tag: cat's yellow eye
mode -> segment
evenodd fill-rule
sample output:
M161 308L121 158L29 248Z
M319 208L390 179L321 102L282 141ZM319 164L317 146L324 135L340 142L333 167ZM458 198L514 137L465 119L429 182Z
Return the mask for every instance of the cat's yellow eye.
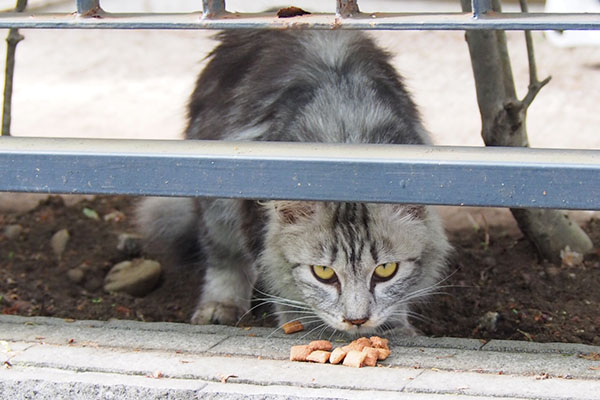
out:
M395 273L397 271L398 265L396 262L389 262L387 263L378 265L375 269L374 273L377 278L384 280L390 279Z
M315 276L319 279L323 281L331 281L336 278L335 272L333 269L327 266L319 265L313 265L312 267L312 271Z

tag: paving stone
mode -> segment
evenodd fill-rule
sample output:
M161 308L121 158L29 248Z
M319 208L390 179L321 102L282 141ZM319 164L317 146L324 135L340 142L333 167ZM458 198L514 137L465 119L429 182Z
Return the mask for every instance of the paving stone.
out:
M159 280L162 271L161 266L157 261L144 259L133 259L135 260L121 262L113 266L106 276L104 282L104 290L107 292L117 292L126 293L135 296L144 296L154 289Z
M577 380L554 378L545 379L533 376L498 375L491 374L473 373L466 372L459 374L443 371L427 371L408 384L406 390L410 392L422 392L472 395L498 397L500 398L513 397L532 399L593 399L598 400L600 391L600 381Z
M531 353L555 353L568 354L591 353L591 352L600 353L600 346L596 346L571 343L545 343L527 342L503 340L492 340L482 347L482 350L491 351L514 352L521 352L525 351Z
M292 344L309 342L310 338L303 335L279 335L270 328L242 328L219 326L198 326L170 323L146 323L134 321L72 321L54 318L0 316L0 362L8 361L11 367L0 370L0 398L13 398L14 393L32 393L37 390L42 399L57 398L66 393L72 398L90 398L100 394L117 393L126 398L155 399L165 395L165 390L172 390L173 398L271 399L316 398L379 399L397 398L418 399L492 399L533 398L545 400L568 399L590 399L600 391L600 363L580 358L572 349L594 350L593 346L578 347L549 345L540 347L521 342L506 343L488 350L474 342L445 338L392 338L392 355L378 368L354 368L287 361ZM93 375L96 380L81 379Z

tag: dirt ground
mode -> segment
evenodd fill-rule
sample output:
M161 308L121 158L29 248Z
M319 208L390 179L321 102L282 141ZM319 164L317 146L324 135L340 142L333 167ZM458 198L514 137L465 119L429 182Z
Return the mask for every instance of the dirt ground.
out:
M76 319L134 319L146 321L162 321L185 322L189 319L201 280L201 272L190 268L164 269L158 287L143 297L106 293L103 289L104 276L115 263L138 256L135 250L127 252L116 249L119 233L132 233L132 197L98 197L67 206L60 197L51 197L29 212L0 214L0 312L4 314L37 315ZM414 323L425 335L488 339L494 338L545 342L568 342L600 345L600 256L596 254L586 257L582 263L557 266L538 259L532 246L514 230L496 226L482 226L476 229L474 224L472 228L448 231L455 250L443 293L434 296L418 310L424 317ZM51 246L51 237L62 228L68 228L70 238L59 260ZM595 243L600 243L600 220L592 219L585 226ZM5 227L20 225L22 230L9 234ZM76 279L68 272L75 269L85 272ZM264 324L264 309L253 320Z

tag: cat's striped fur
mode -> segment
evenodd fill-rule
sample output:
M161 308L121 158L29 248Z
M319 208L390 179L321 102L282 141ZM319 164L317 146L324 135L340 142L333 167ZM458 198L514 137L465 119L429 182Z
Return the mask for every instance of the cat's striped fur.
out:
M429 207L379 204L277 201L263 203L226 199L150 199L143 200L138 209L139 225L153 248L161 248L183 258L201 246L206 257L198 263L206 265L206 279L197 309L192 319L194 323L233 323L249 309L252 291L257 279L261 278L282 322L297 318L309 326L322 326L355 333L364 333L386 327L401 326L410 331L409 306L415 299L423 297L440 280L449 246L437 215ZM389 61L389 57L365 33L346 31L232 31L219 34L221 42L210 56L210 61L199 78L189 106L189 124L185 134L188 139L254 140L319 142L424 144L429 142L415 106ZM399 263L398 271L390 280L378 281L372 276L376 265L389 262ZM337 282L323 283L311 271L311 265L326 265L336 270Z

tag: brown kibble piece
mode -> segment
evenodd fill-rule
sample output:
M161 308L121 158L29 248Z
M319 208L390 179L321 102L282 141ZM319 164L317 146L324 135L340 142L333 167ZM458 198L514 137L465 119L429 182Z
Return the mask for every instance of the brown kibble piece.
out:
M310 355L312 351L308 345L295 345L297 346L292 346L290 352L290 360L293 361L307 361L308 356Z
M320 363L325 363L328 361L332 364L336 364L343 363L343 365L359 368L365 366L376 366L378 361L385 360L391 353L388 346L388 339L384 339L373 335L371 338L362 337L355 340L349 344L332 350L332 345L330 341L324 340L315 340L306 345L293 346L290 355L290 360L295 361L308 361Z
M390 354L392 352L388 349L384 348L378 348L376 349L378 352L378 360L381 361L385 360Z
M332 342L330 342L326 340L317 340L309 343L309 346L313 351L318 350L331 351L333 347L331 343Z
M370 342L372 347L377 348L389 349L389 340L377 336L374 336L370 337Z
M297 321L290 321L282 326L282 328L285 334L290 334L304 330L304 327L301 322Z
M351 350L346 355L343 362L343 365L352 367L359 368L363 366L363 363L367 355L361 351Z
M378 350L372 347L366 347L361 351L366 354L366 356L363 362L364 366L376 366L378 359Z
M366 338L360 338L356 340L355 340L348 345L344 346L343 348L346 352L353 351L361 351L366 347L370 347L371 345L370 341Z
M347 352L342 349L344 348L339 347L335 349L334 349L331 354L329 360L330 364L339 364L345 357L347 353Z
M331 353L329 351L319 350L315 350L310 353L306 359L307 361L319 363L326 363L330 358Z

